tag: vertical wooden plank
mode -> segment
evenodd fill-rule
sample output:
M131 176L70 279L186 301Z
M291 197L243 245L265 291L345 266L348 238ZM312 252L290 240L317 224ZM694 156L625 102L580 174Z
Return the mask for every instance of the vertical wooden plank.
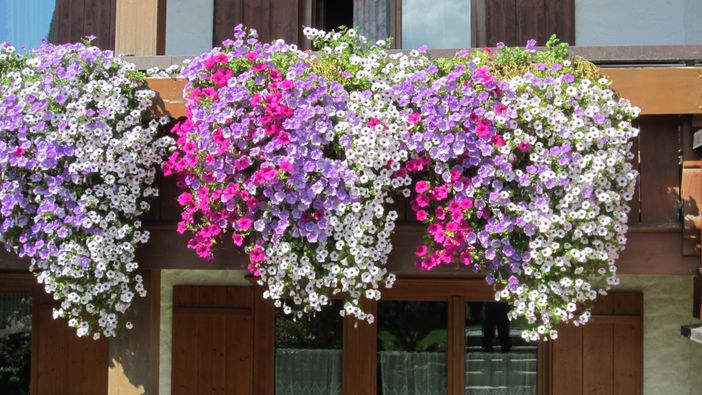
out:
M542 29L546 40L550 37L550 35L555 33L562 42L566 42L572 45L576 45L575 28L575 0L544 0L544 29ZM542 44L542 37L538 43Z
M342 385L344 394L365 395L375 395L377 383L377 320L371 325L364 322L358 322L353 318L348 317L344 319L342 368L343 372ZM361 303L366 311L377 316L377 302L365 300Z
M86 0L70 0L69 17L70 23L68 31L68 42L76 42L80 40L83 35L84 30L85 26L85 4Z
M84 0L83 32L79 35L83 37L90 35L97 36L93 44L103 49L114 49L114 31L113 26L115 22L115 12L116 4L114 0Z
M66 393L78 395L94 395L107 394L108 390L108 340L104 338L98 341L93 340L90 338L79 338L71 333L67 334L68 352L68 358L65 382ZM60 323L65 325L65 320Z
M159 28L158 23L158 8L159 0L116 0L115 53L120 54L143 55L156 55Z
M244 23L247 27L256 29L259 35L259 40L262 42L268 42L271 38L271 10L272 6L270 0L246 0L243 5L243 17Z
M271 40L282 39L289 43L295 43L299 45L298 41L298 29L300 29L300 19L298 13L298 0L277 0L272 8L270 12L270 18Z
M198 333L197 358L193 362L199 366L198 373L198 392L202 394L226 394L226 369L235 369L235 365L227 366L227 346L226 341L228 328L226 315L212 314L192 314L190 318L197 322ZM230 350L232 354L238 350Z
M613 364L613 393L620 395L641 395L643 392L643 330L641 324L633 325L623 325L614 325Z
M464 330L466 321L465 314L466 307L464 298L458 296L451 296L449 303L448 342L448 395L464 395L465 391L465 334Z
M545 13L545 0L516 0L517 23L516 28L516 45L525 45L529 39L533 39L537 40L538 45L544 45L547 37L547 33L545 29Z
M517 25L517 15L516 0L500 0L498 1L486 0L486 28L487 46L494 46L499 42L503 42L507 45L524 45L518 42L517 30L515 28Z
M300 49L306 50L310 50L312 46L310 41L304 36L302 26L310 27L314 26L313 18L314 8L314 0L299 0L298 3L298 35L297 42Z
M253 369L256 374L256 380L254 380L254 393L260 395L274 395L275 371L275 309L271 300L262 298L263 287L257 285L254 290L254 319Z
M643 116L639 121L641 129L640 136L641 173L643 176L641 180L641 215L642 223L646 225L667 225L679 223L680 198L679 194L680 178L680 171L678 118L674 116Z
M641 320L635 324L622 323L613 325L613 393L625 395L639 395L643 393L643 324ZM625 292L613 292L614 302L614 314L621 315L632 315L641 316L643 312L643 294L639 292Z
M552 376L551 371L552 367L551 348L552 341L539 341L537 345L537 395L547 395L551 393L552 383Z
M254 373L253 360L254 360L253 347L254 332L253 327L253 318L249 316L230 315L227 319L226 336L226 394L253 394ZM257 370L255 380L259 381L263 379ZM272 389L273 382L272 379L269 383ZM262 393L255 392L257 395Z
M61 328L62 323L52 319L51 315L52 309L50 304L41 304L38 310L38 315L33 321L38 327L37 339L38 343L36 359L38 364L36 382L37 380L37 395L42 395L65 391L65 382L64 378L66 373L68 352L67 347L66 331Z
M613 324L598 324L594 323L583 327L583 393L603 395L612 394L613 386Z
M562 394L575 395L592 394L583 390L583 341L582 328L567 325L559 328L559 338L550 344L551 351L552 381L551 394Z
M94 395L107 394L108 362L108 343L106 339L96 341L89 338L77 338L74 329L69 328L65 320L52 320L52 304L42 304L39 308L39 315L34 323L39 327L37 335L38 339L37 355L32 357L37 359L37 369L36 386L38 395L59 394Z
M213 46L220 46L223 40L233 37L233 27L240 23L244 23L243 12L243 0L214 0L213 42Z
M51 30L49 40L52 43L58 44L70 42L70 13L71 0L57 0L56 3L51 25Z
M172 395L188 395L198 393L198 385L199 369L208 367L193 363L197 352L198 346L198 327L191 317L186 314L179 314L174 310L172 328L172 368L171 381ZM175 299L176 293L174 288L174 297Z

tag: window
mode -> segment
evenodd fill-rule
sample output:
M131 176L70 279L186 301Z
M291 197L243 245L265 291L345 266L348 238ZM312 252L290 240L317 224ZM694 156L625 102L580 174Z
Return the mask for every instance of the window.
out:
M377 395L405 394L410 395L437 394L447 394L448 303L442 302L407 301L379 301L378 306L378 375Z
M491 395L498 394L535 395L537 380L537 347L535 343L527 343L521 337L521 329L524 325L524 320L510 321L507 316L509 305L503 302L467 302L466 306L465 341L465 395Z
M222 43L213 43L214 0L168 0L168 5L166 9L166 34L165 55L185 55L198 54L209 50L213 45L218 46ZM232 26L229 26L229 37L232 33Z
M427 45L431 48L466 48L471 46L471 0L450 0L446 1L426 0L402 0L402 48L417 48L422 45Z
M343 304L339 301L333 301L332 305L328 306L314 317L309 317L297 319L293 316L284 314L280 311L276 311L275 336L275 394L280 395L306 394L311 395L332 395L341 394L342 388L342 348L343 318L338 314Z
M29 394L30 388L31 342L32 316L32 296L21 294L0 294L0 393L22 395Z

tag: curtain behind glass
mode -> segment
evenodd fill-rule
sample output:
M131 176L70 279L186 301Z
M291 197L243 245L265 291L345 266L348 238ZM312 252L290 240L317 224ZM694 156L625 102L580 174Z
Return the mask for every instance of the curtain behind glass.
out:
M441 395L446 394L447 384L447 354L443 352L414 352L392 351L380 351L378 355L380 362L381 386L383 395Z
M359 27L361 33L371 42L387 39L390 35L390 0L354 0L353 19L354 25Z
M6 41L11 43L18 48L25 46L29 48L34 48L39 46L43 38L48 38L55 7L55 0L0 0L0 42Z
M328 395L341 394L342 360L341 350L290 349L276 349L276 381L275 386L277 395Z
M486 352L478 352L474 351L468 353L465 360L466 368L465 380L466 384L466 394L475 395L531 395L536 394L536 355L529 353L506 352L502 353Z

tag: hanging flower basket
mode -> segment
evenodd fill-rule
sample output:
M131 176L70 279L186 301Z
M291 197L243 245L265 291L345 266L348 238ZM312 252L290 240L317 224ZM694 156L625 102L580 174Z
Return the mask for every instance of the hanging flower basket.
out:
M165 174L178 174L185 189L178 199L184 210L177 230L194 233L188 245L202 257L211 258L217 243L229 240L249 253L249 269L279 308L299 316L321 310L332 295L343 294L346 302L341 314L373 320L359 305L363 298L379 300L381 283L391 287L394 277L386 268L396 213L385 208L400 191L408 198L417 220L426 225L425 243L417 247L418 267L426 271L445 264L459 264L484 275L496 290L496 299L512 303L511 318L526 317L532 328L524 332L525 338L556 337L555 325L562 322L586 323L591 302L617 281L615 262L624 245L628 207L637 175L631 164L630 141L639 132L630 123L639 113L626 99L619 99L593 65L581 59L569 59L567 46L552 38L545 51L536 52L531 41L525 49L500 47L496 50L461 51L452 59L430 59L424 50L389 54L385 42L369 44L352 29L329 33L305 28L318 53L305 53L283 42L259 43L255 33L237 26L234 39L194 59L183 71L188 118L176 126L178 148L164 165Z
M134 257L136 246L148 240L148 232L141 230L140 216L150 209L146 199L157 194L157 190L151 186L171 138L157 138L158 120L145 121L154 93L144 88L144 78L132 65L87 43L81 44L53 45L45 44L29 54L18 54L7 43L0 46L0 187L0 235L8 249L31 260L30 270L60 304L54 311L54 317L65 317L79 335L113 336L122 316L136 295L146 294L141 277L134 274L138 266Z

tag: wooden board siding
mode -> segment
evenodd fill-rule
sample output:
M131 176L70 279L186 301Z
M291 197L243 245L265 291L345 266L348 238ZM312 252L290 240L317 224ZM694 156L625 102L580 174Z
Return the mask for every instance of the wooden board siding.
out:
M110 0L116 1L115 24L115 42L114 46L116 54L137 55L152 55L163 54L165 49L165 27L166 3L162 0Z
M173 290L172 377L172 395L209 394L253 394L254 340L254 296L253 287L175 286Z
M593 313L593 321L584 327L564 326L559 329L559 338L549 344L551 354L550 390L552 394L603 394L628 394L637 395L643 393L643 295L639 292L613 292L605 297L600 297Z
M97 37L92 43L102 49L115 49L116 0L57 0L50 30L49 39L51 43L69 43L78 42L89 34Z
M233 26L242 23L248 28L256 29L262 42L266 42L276 39L283 39L289 43L297 43L302 21L299 16L298 0L214 0L213 42L213 46L220 46L222 41L233 36Z
M544 45L552 34L556 34L563 42L575 43L575 0L472 0L472 17L473 47L494 46L499 42L503 42L507 45L524 46L529 39L535 39L539 45Z
M64 394L81 395L107 395L108 389L108 342L105 338L98 341L87 338L77 338L74 329L69 328L65 320L54 320L51 315L53 305L42 303L36 311L38 315L33 321L38 325L37 338L37 363L36 378L37 384L36 395L60 395Z

